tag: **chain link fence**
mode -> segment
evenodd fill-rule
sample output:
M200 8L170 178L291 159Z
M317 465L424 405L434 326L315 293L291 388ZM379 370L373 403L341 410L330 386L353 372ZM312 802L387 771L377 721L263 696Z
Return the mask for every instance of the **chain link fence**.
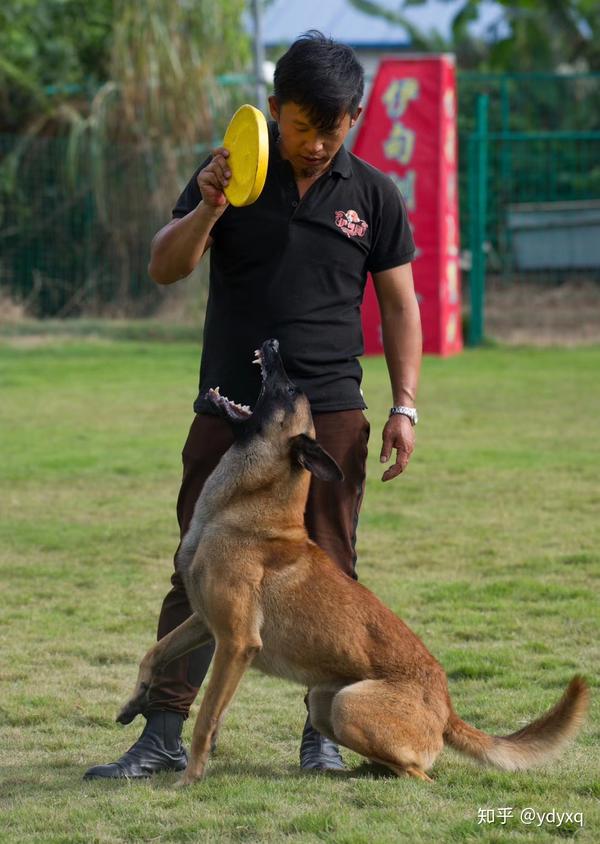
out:
M158 229L167 222L180 185L174 177L170 191L164 187L165 180L159 156L151 151L113 146L98 158L88 149L74 168L70 165L70 144L66 138L19 138L0 136L0 153L4 166L0 168L0 289L33 316L69 317L83 314L143 316L151 313L161 301L160 291L149 281L147 271L150 241ZM208 151L207 147L181 155L180 170L189 174Z
M600 132L560 132L490 133L485 138L487 154L485 178L486 190L484 248L486 252L487 274L498 278L504 283L516 283L522 280L556 283L573 280L600 280ZM463 195L463 226L469 226L477 185L474 177L481 139L475 134L464 141L468 164ZM473 243L472 225L465 241L472 253L480 245Z
M150 145L140 149L107 145L100 152L91 145L75 158L68 137L0 136L0 294L22 304L31 316L71 316L93 314L137 316L151 314L163 299L146 277L151 236L167 221L179 190L208 151L209 144L177 152L166 161ZM459 136L461 237L467 270L473 253L473 212L478 206L474 196L473 161L478 143L475 122L477 96L487 92L489 99L484 244L488 272L508 284L525 277L556 282L575 275L598 279L600 272L597 256L600 230L600 75L561 76L542 74L497 76L459 73ZM229 111L253 95L243 80L230 80Z
M507 75L463 74L459 77L459 118L461 242L463 246L466 269L471 270L475 251L484 249L488 280L509 284L525 281L555 283L573 280L600 280L600 144L600 74L561 75L539 73ZM483 138L476 124L477 100L483 95L487 97L487 127ZM484 216L480 244L473 213ZM482 147L485 147L485 173L480 168ZM486 204L481 208L480 196L482 186Z

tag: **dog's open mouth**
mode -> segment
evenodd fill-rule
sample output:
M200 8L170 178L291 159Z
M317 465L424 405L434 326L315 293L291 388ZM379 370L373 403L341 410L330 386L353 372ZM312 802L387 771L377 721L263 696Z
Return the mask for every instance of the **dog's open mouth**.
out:
M219 387L208 389L207 397L214 405L225 412L228 416L236 421L247 419L252 415L251 408L247 405L241 405L231 400L225 396L221 395Z
M218 408L222 410L234 421L239 421L247 419L252 416L251 408L247 405L242 405L229 399L228 397L221 395L219 386L215 388L210 388L207 393L207 398ZM255 356L252 363L261 366L261 376L264 383L267 374L261 350L255 350Z
M261 349L256 349L254 353L254 358L252 363L261 367L261 373L262 381L264 382L267 376L266 368L264 361L264 357Z

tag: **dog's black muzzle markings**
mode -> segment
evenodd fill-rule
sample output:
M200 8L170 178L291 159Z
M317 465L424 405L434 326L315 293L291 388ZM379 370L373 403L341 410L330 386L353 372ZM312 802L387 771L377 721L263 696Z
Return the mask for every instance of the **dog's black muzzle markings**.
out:
M262 386L253 411L246 405L240 405L220 393L220 387L211 388L205 396L213 405L232 425L236 439L259 433L265 422L269 420L279 408L288 413L293 413L295 402L303 393L288 377L279 351L279 343L277 339L270 339L265 341L255 353L254 363L261 366Z

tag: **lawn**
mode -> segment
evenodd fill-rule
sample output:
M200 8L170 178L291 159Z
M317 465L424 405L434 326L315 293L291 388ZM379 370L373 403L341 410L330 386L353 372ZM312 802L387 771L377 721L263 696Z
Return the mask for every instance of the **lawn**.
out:
M483 768L447 749L433 768L434 783L375 777L348 751L349 774L337 778L301 775L297 768L298 740L304 718L301 688L248 672L222 730L219 752L203 782L185 791L174 789L174 774L141 783L83 782L82 773L92 764L114 760L136 739L141 724L115 725L115 713L131 689L138 659L154 637L159 605L167 588L178 533L174 513L180 473L180 450L190 423L199 347L188 340L64 337L57 333L41 338L13 337L0 342L0 587L1 591L0 842L336 842L555 841L557 836L588 842L600 841L600 706L598 702L600 531L600 349L485 349L446 360L425 360L419 406L418 446L406 475L384 486L378 461L380 432L390 402L382 360L364 360L365 390L373 429L368 481L359 534L359 576L423 638L448 671L454 704L461 716L482 729L501 734L517 729L553 704L575 672L584 672L592 684L592 710L584 731L558 762L514 775ZM571 819L548 816L526 825L520 811L530 807L541 813L570 812Z

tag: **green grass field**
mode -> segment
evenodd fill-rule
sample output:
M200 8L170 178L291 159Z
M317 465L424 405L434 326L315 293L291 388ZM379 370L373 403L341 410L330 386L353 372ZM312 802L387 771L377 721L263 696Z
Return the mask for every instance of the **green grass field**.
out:
M0 344L0 565L1 569L0 842L345 842L548 841L571 837L584 842L600 841L599 695L600 451L600 348L558 350L486 349L447 360L426 359L423 370L417 448L407 474L390 484L380 484L379 441L389 399L383 361L365 360L365 390L372 427L370 478L359 528L360 579L406 620L447 668L456 711L480 728L500 734L515 730L553 704L574 672L584 672L592 684L593 706L584 732L557 763L516 775L483 769L447 749L433 769L434 783L374 777L360 769L360 759L347 751L350 773L338 778L301 775L297 768L298 738L304 718L302 689L250 672L244 680L221 733L220 749L203 783L184 791L174 789L174 774L135 784L82 782L82 773L92 764L114 760L138 737L139 722L124 728L114 723L116 711L132 687L138 659L153 640L159 605L168 586L177 533L174 509L180 474L180 452L191 418L199 347L187 341L63 338L56 334L45 341L10 340ZM541 812L582 812L583 828L577 820L522 822L519 812L528 807ZM478 823L480 809L512 808L508 822Z

